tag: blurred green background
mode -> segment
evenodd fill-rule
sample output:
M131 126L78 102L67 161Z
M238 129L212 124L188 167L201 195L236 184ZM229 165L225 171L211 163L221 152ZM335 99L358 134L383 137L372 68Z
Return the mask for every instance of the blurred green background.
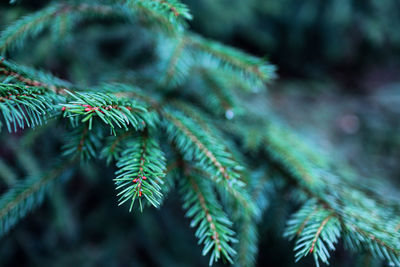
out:
M389 0L185 0L195 18L189 25L195 31L259 56L266 57L278 67L279 78L269 87L270 97L269 104L300 134L367 177L379 177L383 180L399 185L400 169L399 159L400 135L400 1ZM0 266L207 266L208 259L201 256L201 249L196 243L193 230L189 228L189 220L184 219L179 197L171 193L161 210L148 209L142 214L135 212L131 215L122 208L116 208L116 199L112 182L113 172L111 168L98 169L85 166L79 171L85 177L73 176L66 186L53 193L39 210L25 219L0 242ZM287 195L282 190L280 195L272 195L269 208L260 227L260 252L257 266L310 266L312 259L306 259L294 265L293 244L282 238L284 223L293 207L288 207ZM42 140L40 148L30 142L33 132L22 138L18 134L8 138L10 142L0 147L1 165L0 176L9 178L8 168L17 169L20 176L38 172L46 166L47 160L33 155L50 154L54 148L44 146L49 140ZM10 6L4 1L0 5L0 25L1 29L14 20L45 5L47 1L22 1L18 6ZM373 260L367 256L361 262L339 248L331 262L331 266L365 266ZM30 54L31 62L38 62L49 53L45 41L14 56L23 58ZM45 66L62 77L68 54L61 55L56 53L55 58L47 57ZM85 44L84 37L103 41L102 51L112 55L115 43L108 44L106 35L99 39L93 32L104 30L98 27L84 36L79 36L83 51ZM136 46L146 46L146 42L135 38ZM0 183L0 193L4 192L8 186ZM60 138L55 131L52 136L55 143ZM118 31L108 34L118 36Z
M400 1L390 0L325 0L283 0L279 1L263 0L233 1L193 0L186 1L193 11L194 19L191 25L193 29L207 36L215 38L254 54L267 57L273 64L277 65L279 78L270 88L271 99L270 103L291 125L324 148L336 154L368 176L387 176L397 184L400 176L398 161L399 157L400 67Z

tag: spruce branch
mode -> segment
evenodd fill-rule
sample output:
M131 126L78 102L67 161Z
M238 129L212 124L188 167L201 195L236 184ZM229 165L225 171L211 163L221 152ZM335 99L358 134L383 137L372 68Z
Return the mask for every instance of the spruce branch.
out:
M6 28L6 30L1 33L0 38L0 52L3 52L10 47L15 46L21 46L28 36L37 36L43 29L49 25L49 19L51 19L59 8L58 6L50 6L37 12L27 16L17 21L12 25Z
M48 118L57 113L53 106L61 102L63 98L48 92L45 88L35 87L30 87L11 84L6 84L0 83L0 114L2 115L9 132L18 130L18 128L24 128L25 126L34 127L43 124ZM2 122L0 120L0 127L2 126Z
M210 175L210 172L205 169L200 165L196 165L198 167L191 171L196 172L198 176L202 176L206 179L213 181L222 192L226 192L231 200L239 206L244 209L246 213L251 214L251 216L258 214L259 215L260 211L253 202L253 200L247 191L245 184L241 181L233 183L230 179L221 179L217 176ZM228 143L226 138L222 134L213 124L213 121L199 109L189 104L179 101L175 101L171 103L173 107L180 111L185 116L192 119L195 124L212 140L217 140L218 144L222 147L225 152L231 154L231 157L239 157L239 153L235 151L234 146ZM245 174L245 169L237 164L235 168ZM199 131L195 132L199 134ZM242 159L240 162L244 162ZM236 174L240 176L239 173Z
M59 3L55 3L32 14L26 16L18 20L13 24L6 28L7 29L0 34L0 52L5 52L5 51L15 47L21 47L26 42L29 37L36 37L47 28L55 25L58 26L56 22L59 16L64 16L75 13L82 14L87 16L91 14L104 16L107 15L123 15L122 11L116 7L98 4L80 3L82 4Z
M75 128L71 131L70 130L65 138L66 142L63 148L63 155L66 157L78 157L83 163L93 158L97 158L98 154L98 151L101 146L101 141L103 137L103 134L101 130L95 131L90 131L89 126L84 124L85 125L80 125Z
M217 180L229 180L231 184L244 185L240 180L238 172L241 169L239 164L235 162L229 152L227 152L223 145L205 133L189 118L180 112L169 109L162 113L165 119L164 127L165 127L170 139L174 141L186 160L193 161L202 169L206 170L210 175L215 176Z
M171 103L171 104L174 108L181 111L185 116L189 117L204 131L210 136L211 136L216 139L218 139L222 142L224 142L225 147L226 145L224 141L225 141L225 139L221 132L213 124L213 119L201 109L195 106L194 105L183 101L176 100Z
M264 60L247 54L239 50L205 38L195 34L188 34L186 37L190 45L199 51L208 54L221 61L221 65L229 70L235 70L245 80L249 80L253 81L255 86L262 87L264 83L275 77L275 68Z
M51 26L50 30L51 32L52 42L57 43L62 43L69 39L70 35L73 30L76 23L76 16L74 16L70 14L64 12L63 14L59 14L54 20L54 24Z
M162 114L168 121L165 122L166 131L169 135L170 140L173 140L182 154L184 159L190 162L194 162L198 169L198 173L216 183L221 190L227 192L232 199L251 214L257 214L259 211L252 201L249 195L244 188L245 184L241 181L239 171L243 170L239 164L232 159L232 156L224 145L224 141L218 139L214 139L212 135L208 134L188 117L181 113L170 109Z
M333 250L340 236L348 247L357 251L367 251L376 257L387 260L391 264L397 264L399 255L398 244L399 237L397 232L393 231L398 221L396 214L396 205L391 205L386 201L382 201L382 196L375 191L372 195L369 189L358 185L356 181L335 172L332 163L302 141L285 126L273 119L266 121L260 128L259 122L247 118L242 125L253 128L258 140L252 151L256 151L263 147L272 168L280 173L287 181L301 192L300 202L309 199L311 204L306 204L289 220L285 235L291 239L296 238L296 260L312 253L317 264L321 261L328 264L329 250ZM237 127L229 127L228 129L238 135L247 142L251 135Z
M48 90L53 92L57 94L64 95L66 94L65 90L69 89L70 91L73 86L70 83L60 79L46 72L40 71L24 66L19 65L2 57L0 60L0 75L3 75L7 77L13 78L15 83L21 83L29 86L46 88Z
M236 253L231 244L238 241L234 238L234 233L231 228L232 224L223 211L216 198L215 199L215 194L207 181L200 177L196 177L195 175L188 174L181 182L181 193L183 196L183 206L187 211L186 216L191 217L192 218L191 225L193 227L198 227L196 231L196 236L199 240L199 244L204 243L203 256L211 252L209 264L216 262L221 258L227 259L229 262L233 263L233 257Z
M372 210L364 210L363 213L370 216L359 217L360 210L352 208L351 212L347 206L333 209L325 205L318 204L317 199L310 199L288 222L288 227L284 234L291 239L296 238L296 260L313 253L317 266L319 260L328 263L329 255L328 249L334 250L339 237L341 236L345 242L346 246L355 251L367 251L376 257L387 260L389 263L398 265L400 252L397 242L399 238L398 233L386 231L386 229L391 227L391 219L386 219L385 224L374 225L374 220L370 215Z
M239 242L237 243L236 247L237 254L235 262L235 266L241 267L244 266L255 266L256 258L258 251L258 241L259 237L258 234L257 223L252 216L244 215L240 223L238 231L238 238Z
M60 177L68 170L75 161L75 159L72 159L61 164L43 176L33 177L28 178L18 183L14 186L6 193L0 197L0 236L8 232L21 218L25 217L27 213L34 209L42 203L47 192L49 192L54 183L56 178Z
M374 257L379 258L385 260L392 265L400 266L400 248L398 244L399 237L398 235L394 238L372 230L365 230L351 223L346 225L345 233L343 237L345 241L347 246L355 251L369 251Z
M299 141L294 141L296 137L291 135L292 148L297 147L299 151L303 151L303 158L286 148L288 144L283 143L276 137L271 137L278 131L270 131L269 134L267 151L283 173L288 178L311 199L311 204L306 204L288 223L288 227L285 233L290 238L297 236L296 247L296 261L309 254L313 255L317 265L319 260L328 264L329 253L328 249L333 250L341 235L351 249L362 251L368 251L375 256L386 260L390 263L397 264L399 260L399 248L397 242L392 240L400 240L398 233L392 231L394 224L394 218L398 218L392 210L383 207L375 200L369 197L349 181L334 174L324 160L315 160L311 150L304 151L299 145ZM376 213L378 217L370 215Z
M119 1L116 1L131 9L134 13L138 13L138 15L143 15L149 23L155 21L157 26L158 26L169 32L183 31L186 26L186 20L192 19L190 12L186 5L177 0L123 0Z
M318 206L317 202L311 200L302 207L288 222L288 227L284 234L291 239L297 237L295 248L296 255L295 256L297 261L309 254L313 254L317 266L319 266L319 260L327 264L330 256L328 249L333 250L341 234L341 224L337 217L335 217L331 210L322 208Z
M158 114L161 109L161 105L162 97L155 92L150 93L140 88L125 84L121 83L110 83L112 84L107 84L105 88L101 87L101 90L103 90L107 93L112 94L119 98L133 98L137 101L143 103L149 111L155 111L151 112L154 117L154 121L158 120Z
M68 94L74 99L62 105L62 110L65 118L79 118L83 117L80 122L88 122L90 131L92 129L93 119L96 117L101 119L105 124L110 126L111 131L115 136L115 127L127 129L132 126L135 130L140 130L149 125L154 125L154 122L146 115L147 109L142 105L130 99L126 99L118 98L114 95L101 93L82 93L77 92Z
M116 173L117 176L114 180L116 185L116 189L120 191L117 195L119 196L119 206L128 201L131 201L129 211L131 211L134 205L136 199L138 199L141 212L143 210L142 199L143 197L152 205L157 208L159 207L162 196L161 187L166 169L166 161L163 153L160 148L156 139L155 139L146 132L143 135L130 141L130 142L126 144L127 149L122 154L116 166L120 169Z
M126 145L125 143L129 137L133 135L133 132L129 131L125 131L124 133L116 133L118 134L112 136L108 136L105 141L106 143L103 148L100 156L101 158L105 158L107 163L110 164L112 160L117 160L120 158L121 152L125 149Z
M292 134L286 127L276 122L270 121L264 130L263 144L265 144L265 150L270 158L282 166L282 168L290 172L290 176L296 179L298 183L302 184L310 190L319 191L326 187L328 178L330 183L334 183L337 181L338 177L329 172L329 167L326 162L322 160L322 156L317 160L308 147L303 145L296 135ZM294 147L298 149L293 149Z
M229 152L236 161L239 162L245 163L245 161L242 157L242 153L238 149L236 144L229 138L224 133L221 129L220 125L221 121L217 120L205 111L197 106L180 100L170 101L171 106L178 110L183 114L188 117L192 119L197 125L197 127L201 128L206 134L216 140L224 146L226 151ZM240 169L242 173L246 170L244 167Z
M225 115L226 119L233 119L236 114L240 112L239 102L234 92L232 92L233 84L230 83L230 80L225 80L226 76L220 75L212 69L202 67L199 71L206 85L205 88L210 89L206 91L204 99L206 101L205 106L209 107L210 111L219 114Z
M236 221L238 221L238 238L239 242L235 246L237 253L235 261L235 266L255 266L258 250L258 240L259 242L258 225L262 219L261 214L266 210L268 196L266 190L267 183L260 177L253 176L248 179L249 182L247 190L251 196L247 199L255 203L257 211L255 212L250 212L243 207L240 207L236 213L235 217L237 217Z
M162 72L160 83L171 88L175 88L175 87L184 83L188 77L193 64L193 57L191 51L187 48L188 41L182 33L175 38L160 38L158 49L158 55L164 64L160 67Z
M0 159L0 180L5 184L8 186L10 186L14 185L17 181L17 175L14 169L2 159Z
M268 207L271 196L271 182L269 178L268 179L264 177L263 172L257 172L257 174L248 178L248 191L250 194L251 201L255 203L259 212L257 213L251 213L245 210L239 209L238 218L239 223L238 232L238 240L241 240L236 245L237 256L235 261L237 266L255 266L257 257L259 236L258 229L258 225L261 223L262 215Z

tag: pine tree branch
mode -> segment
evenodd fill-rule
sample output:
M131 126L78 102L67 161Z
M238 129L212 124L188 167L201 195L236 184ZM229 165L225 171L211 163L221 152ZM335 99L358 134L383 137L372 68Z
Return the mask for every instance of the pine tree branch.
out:
M89 160L98 156L98 150L101 145L101 140L103 136L101 130L95 131L90 131L88 124L84 124L78 126L71 131L69 131L67 136L65 136L66 143L63 147L63 155L66 157L77 157L84 162Z
M212 127L212 119L205 114L202 110L192 105L182 101L176 100L171 103L176 109L181 111L187 116L193 119L207 134L212 136L217 139L223 139L221 135L217 133L216 127Z
M0 111L10 133L12 130L17 131L18 128L24 128L26 124L29 127L33 127L40 125L57 112L53 107L64 100L56 95L46 92L46 89L34 87L29 87L17 85L0 83ZM0 122L0 128L2 125L1 120Z
M311 245L310 252L311 254L314 250L316 243L318 240L325 226L333 216L331 213L330 215L325 218L322 222L317 231L315 234L314 240L313 238Z
M17 181L17 175L13 169L2 159L0 159L0 178L7 186L11 186L15 184Z
M101 158L106 158L106 160L108 164L113 160L118 160L120 157L121 152L123 151L125 147L124 146L125 142L129 137L133 135L133 132L129 131L127 131L119 135L117 132L117 135L108 137L106 143L107 143L103 148L101 152Z
M313 211L309 214L301 224L296 233L297 236L301 236L302 233L305 227L310 220L318 211L318 207L316 206Z
M199 71L206 85L205 87L211 89L207 91L206 96L203 98L207 101L206 106L210 108L210 111L225 115L226 119L230 120L234 118L236 112L239 111L239 104L235 96L235 93L231 91L235 86L229 80L225 80L223 76L218 73L219 72L214 73L214 69L202 67Z
M297 252L296 256L297 260L309 253L313 253L317 266L320 259L327 264L329 254L322 242L328 244L329 248L334 249L333 244L337 243L337 238L342 234L344 239L356 239L354 249L366 249L371 253L392 263L396 263L399 259L395 247L389 245L390 249L385 246L386 242L394 238L395 234L389 231L381 224L387 224L390 229L393 215L390 210L386 211L376 204L372 205L371 200L364 195L360 190L353 187L350 181L341 178L332 173L330 167L320 158L316 160L312 151L305 151L299 145L294 136L286 136L271 122L266 140L267 148L266 150L269 160L277 170L297 188L301 190L311 199L315 199L317 204L300 220L295 216L288 222L289 226L285 233L292 238L297 236L296 248ZM357 228L351 228L347 223L361 225L367 229L374 229L375 233L384 237L378 243L374 241L375 236L369 236L364 233L358 233ZM369 215L373 212L383 213L384 217L375 220ZM391 251L387 255L377 253L382 249ZM291 227L294 219L298 223L298 228ZM380 248L367 245L372 242L378 244ZM316 218L321 218L319 214L326 214L324 218L316 222ZM313 236L307 235L310 231L314 232ZM357 198L353 197L354 193L358 193ZM304 153L298 155L298 150ZM358 213L366 215L360 217ZM329 224L330 228L324 229ZM321 238L322 234L327 236Z
M201 192L198 185L194 182L192 178L188 177L190 178L188 178L193 189L196 194L206 218L212 233L211 238L214 240L216 249L221 252L221 243L218 232L217 232L213 217L212 217L206 204L205 198L204 196Z
M57 94L66 95L66 90L72 91L72 86L67 82L57 78L47 73L42 72L25 67L22 67L12 62L5 59L6 58L0 58L0 74L10 77L10 76L23 83L29 86L38 87L42 87Z
M194 34L188 34L187 37L189 43L195 48L206 53L208 53L228 65L242 73L244 79L249 78L255 81L258 86L262 84L275 77L275 68L270 65L263 60L249 55L237 49L232 48L219 43L214 41L209 40Z
M232 258L236 253L229 243L235 242L237 241L233 237L234 233L230 228L232 225L221 208L210 187L204 179L198 178L186 172L186 179L182 179L181 184L181 190L184 201L184 207L187 211L186 216L192 217L191 226L193 227L197 226L196 236L199 240L199 243L204 243L203 255L205 255L211 251L211 255L209 264L216 262L222 257L232 263Z
M182 8L177 5L183 6L182 5L182 4L177 1L165 0L155 0L153 1L158 2L165 5L169 8L170 12L172 12L173 13L175 17L179 17L179 16L183 15L181 11L178 9Z
M240 207L244 209L246 213L256 216L257 214L260 215L260 210L253 204L253 200L248 193L246 189L245 184L239 181L239 183L232 183L230 179L221 179L213 177L213 175L210 175L209 171L203 169L202 166L198 166L194 171L199 175L216 183L219 188L223 191L228 193L234 201L238 203ZM216 140L218 140L218 144L222 147L218 151L225 151L231 154L239 154L231 152L232 146L228 146L226 139L212 124L212 121L205 117L204 113L190 105L184 103L180 101L175 101L170 104L179 110L183 111L184 114L192 119L201 130L207 133L207 136L211 137ZM197 131L192 131L199 133L198 129ZM208 147L212 147L211 145Z
M127 131L131 126L136 130L141 130L148 125L154 125L153 117L147 115L148 111L143 105L131 99L126 99L118 98L114 95L101 93L79 93L77 92L73 93L68 93L75 99L68 102L61 107L64 113L64 117L73 118L78 118L83 117L81 121L89 123L89 130L91 130L93 122L93 118L97 117L101 119L105 124L109 125L112 133L116 135L115 127L123 128Z
M54 21L60 16L70 13L81 13L101 15L120 14L122 15L121 10L115 7L99 4L93 4L83 3L79 4L55 3L30 15L24 17L17 21L12 25L6 28L7 29L0 34L0 52L16 46L22 46L26 41L28 37L34 37L38 35L46 28L55 24Z
M187 142L191 144L195 147L195 150L199 151L199 157L206 158L209 163L208 165L217 171L224 179L228 180L237 178L237 174L236 177L232 177L233 173L229 171L229 167L224 165L221 160L224 158L227 159L225 155L219 159L219 157L215 155L216 154L212 151L217 149L212 148L203 142L198 135L199 132L192 131L189 127L181 121L185 120L189 122L188 118L185 118L179 115L179 118L170 112L164 112L164 116L169 122L187 138ZM169 132L175 135L175 132L170 129ZM231 161L226 161L227 163Z
M239 212L239 225L238 238L240 242L237 243L237 249L236 266L255 266L258 250L258 243L259 239L258 232L258 225L262 219L262 214L268 206L269 199L271 196L270 188L270 178L266 178L263 176L258 175L253 177L248 177L248 190L250 193L250 198L252 202L256 203L259 213L250 213L245 210Z
M135 12L140 11L139 15L140 14L144 14L151 23L152 20L157 21L157 25L162 27L169 32L182 31L186 26L185 20L193 19L187 7L179 1L175 0L122 0L118 2L120 2L125 6L131 9Z
M77 151L78 153L82 152L88 133L89 130L87 126L84 126L83 129L83 131L79 140L78 147L77 146Z
M5 51L9 47L11 43L16 42L16 40L23 40L26 34L25 34L28 30L31 31L31 35L37 35L41 28L45 27L43 24L50 18L54 16L54 15L57 10L57 6L50 6L49 8L43 9L36 13L32 15L27 16L22 19L18 21L1 33L0 38L0 51Z
M398 232L400 229L400 223L398 223L395 228L395 232Z
M245 266L255 266L256 257L258 252L258 232L257 225L253 217L251 216L244 215L242 220L240 229L238 237L239 241L236 248L237 254L235 267L236 266L240 267Z
M48 192L55 179L71 167L75 162L77 158L74 158L64 163L52 170L42 177L31 177L21 182L11 189L0 198L0 235L2 235L9 231L17 222L18 220L22 218L30 211L42 203L44 196L44 194Z
M10 62L3 60L0 65L7 68L3 73L14 77L28 85L32 85L45 88L58 95L66 95L75 98L75 101L70 101L62 105L63 116L76 119L80 116L84 116L83 121L88 121L90 130L93 122L93 117L98 117L110 126L111 130L115 135L115 126L125 128L127 131L129 125L136 129L141 129L146 126L154 126L155 122L159 118L150 112L142 105L137 102L127 98L123 98L121 92L112 92L114 94L94 93L88 93L70 92L73 86L46 73L36 71L31 69L19 67ZM30 78L31 76L41 78L50 81L54 81L58 84L71 86L69 88L61 87L46 83L36 79ZM23 127L22 121L18 124ZM49 106L52 110L55 106ZM153 100L150 104L154 104ZM23 116L22 112L19 116ZM55 96L51 98L56 99Z
M397 261L399 261L400 257L400 249L397 249L392 247L382 240L375 235L366 231L365 231L353 224L351 224L346 227L351 227L355 230L354 231L359 233L373 242L375 242L379 244L384 247L390 251L398 257Z
M183 37L178 38L171 54L166 56L169 57L167 61L167 65L164 78L163 77L162 84L173 86L176 86L182 83L189 73L190 65L190 55L185 54L185 47L187 43L185 36L181 36Z
M143 210L142 197L144 196L147 201L156 208L159 207L162 196L161 187L163 183L162 179L165 175L166 165L164 156L156 140L150 136L145 132L143 136L135 139L127 144L127 148L122 154L116 166L120 169L116 173L117 177L114 179L117 190L122 190L118 193L119 199L119 206L131 199L130 210L132 210L135 200L138 199L141 211Z

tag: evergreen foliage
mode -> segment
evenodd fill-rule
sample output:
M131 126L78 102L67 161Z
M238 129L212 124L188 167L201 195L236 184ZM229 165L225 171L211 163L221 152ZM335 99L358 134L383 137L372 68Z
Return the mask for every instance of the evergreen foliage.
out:
M228 6L224 1L200 0L187 0L188 5L192 7L192 12L196 18L193 24L194 28L210 36L214 36L227 42L239 39L257 51L274 56L274 60L279 61L279 67L296 73L313 75L320 65L327 68L348 65L364 64L372 59L379 59L392 57L399 58L396 52L400 43L400 37L395 30L400 23L398 5L397 1L387 0L380 1L370 0L365 1L349 0L330 0L322 2L315 0L304 1L284 0L278 2L261 0L249 0L245 2L238 0L231 0ZM305 55L307 55L307 64L305 64Z
M148 136L143 136L126 144L129 148L123 152L117 164L120 169L116 172L117 176L115 180L117 188L117 190L121 190L118 194L120 197L120 205L127 201L131 201L130 207L130 211L132 210L134 202L138 198L141 210L143 209L141 200L143 195L149 203L155 207L158 207L160 203L158 199L162 198L161 186L163 183L162 179L165 175L166 167L165 158L156 140Z
M9 132L21 132L27 128L43 127L45 133L57 123L65 135L61 166L43 176L18 180L0 199L0 235L5 234L26 214L41 204L56 178L71 169L76 162L93 162L103 159L117 167L114 179L119 206L126 203L133 212L138 201L141 212L146 204L159 208L165 195L178 187L186 214L191 220L191 226L196 228L195 236L203 247L203 255L210 254L210 265L220 260L241 266L253 266L257 257L258 225L263 223L263 215L272 199L272 192L280 189L273 185L279 181L292 189L292 200L299 208L288 221L284 235L295 242L296 261L309 255L313 256L317 265L321 262L328 263L331 253L342 239L347 248L359 252L367 252L393 265L400 266L399 204L367 185L361 186L357 177L342 170L341 165L306 143L289 127L280 121L274 113L245 100L255 94L264 101L267 94L266 86L275 76L275 68L265 60L193 33L188 29L187 22L191 17L188 7L176 0L124 1L56 2L16 21L3 30L0 36L0 49L8 59L17 48L22 48L35 37L41 37L52 34L58 46L63 47L59 39L69 36L71 43L80 30L104 19L116 24L123 22L140 28L151 41L151 54L142 65L135 67L132 75L123 64L109 64L116 72L91 80L91 67L86 64L78 69L87 80L83 82L73 78L66 82L50 74L4 58L0 61L0 128L5 125Z
M99 117L103 122L111 127L111 132L115 134L115 126L128 130L128 127L132 127L136 130L143 128L145 125L151 123L144 117L147 112L145 107L130 100L119 99L112 95L101 93L88 93L84 94L80 93L71 94L74 100L72 101L68 101L62 108L65 117L79 120L83 123L88 122L88 129L91 130L93 122L93 117ZM79 119L82 115L83 119Z
M57 101L57 96L53 94L48 94L45 89L37 87L31 88L14 84L0 84L0 108L8 131L15 131L19 128L30 127L40 126L54 107L54 103ZM0 127L3 125L0 122Z
M0 202L0 236L6 233L22 218L29 212L43 202L46 193L49 192L54 184L56 178L65 176L65 172L69 170L67 168L72 162L72 161L61 164L43 176L33 177L29 177L15 186L2 196Z
M191 224L192 228L197 226L196 236L199 240L199 244L204 243L203 255L205 255L211 251L210 264L217 261L221 258L224 258L233 264L233 257L236 253L231 244L231 243L236 242L232 228L232 222L230 221L215 197L213 190L209 183L201 176L198 177L188 174L187 179L182 181L181 191L184 196L183 199L184 204L183 206L187 211L186 216L191 217L192 219Z

